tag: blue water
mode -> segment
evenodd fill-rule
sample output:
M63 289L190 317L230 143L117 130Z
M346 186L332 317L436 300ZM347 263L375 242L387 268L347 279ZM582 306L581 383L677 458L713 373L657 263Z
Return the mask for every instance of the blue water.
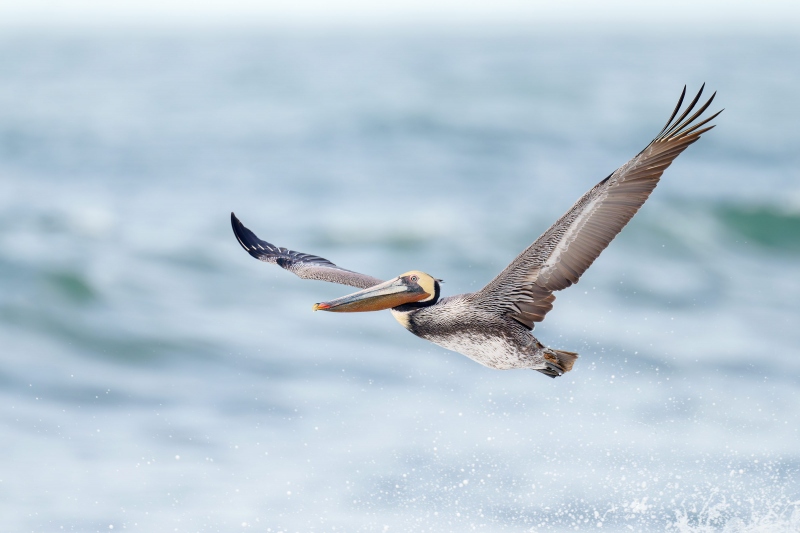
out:
M0 38L0 519L4 531L526 531L800 531L800 105L798 99L800 40L789 36L587 34L574 30L273 33L154 32L74 34L8 33ZM595 183L639 151L666 121L684 83L693 91L703 82L718 92L719 125L678 159L642 211L576 285L562 294L536 334L545 344L582 353L572 373L553 381L530 371L492 371L408 334L386 313L351 315L311 313L311 304L348 293L351 288L299 280L281 269L255 261L240 249L227 222L232 210L262 238L386 279L415 268L444 279L446 295L479 289Z

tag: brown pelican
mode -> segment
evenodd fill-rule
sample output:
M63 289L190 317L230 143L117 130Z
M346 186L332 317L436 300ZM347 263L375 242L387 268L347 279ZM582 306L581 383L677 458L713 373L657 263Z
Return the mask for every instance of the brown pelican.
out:
M679 154L715 126L707 124L722 111L697 122L713 100L716 93L689 117L702 94L703 88L676 120L686 93L685 87L668 123L642 151L587 192L568 211L517 257L496 277L478 292L442 298L440 280L420 271L411 271L387 281L344 269L323 258L275 246L260 239L231 213L233 231L242 247L252 256L267 263L274 263L304 279L315 279L357 287L364 290L329 301L315 304L312 309L336 312L359 312L389 309L400 324L417 336L467 356L477 362L494 369L531 368L553 378L571 370L578 355L573 352L544 347L530 332L553 307L554 293L578 282L580 277L647 200L665 170Z

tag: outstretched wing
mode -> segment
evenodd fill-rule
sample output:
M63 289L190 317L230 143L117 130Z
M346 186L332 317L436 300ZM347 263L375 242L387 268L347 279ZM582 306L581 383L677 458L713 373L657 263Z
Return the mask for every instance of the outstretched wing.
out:
M473 296L476 304L488 309L508 315L530 329L546 315L555 299L552 292L564 289L577 282L580 277L642 206L658 183L662 174L679 154L714 126L703 127L722 111L699 122L695 122L711 103L716 93L692 115L687 118L700 98L704 85L686 110L677 119L686 91L685 87L678 103L666 125L651 143L636 156L590 190L563 216L484 288Z
M324 258L275 246L258 238L252 231L245 227L235 215L231 212L231 223L235 236L241 245L251 256L264 262L276 264L303 279L310 279L342 284L360 288L368 288L383 283L383 280L341 268Z

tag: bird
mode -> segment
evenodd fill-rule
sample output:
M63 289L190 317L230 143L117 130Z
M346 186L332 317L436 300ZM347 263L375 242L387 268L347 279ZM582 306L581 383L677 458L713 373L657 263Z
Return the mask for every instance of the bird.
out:
M692 114L705 88L704 83L695 97L681 113L686 86L665 126L644 149L585 193L571 208L484 287L476 292L442 297L441 280L421 271L409 271L387 281L340 267L325 258L276 246L259 238L231 212L231 225L239 244L254 258L277 265L304 279L319 280L351 286L363 290L328 301L314 304L312 309L333 312L365 312L389 309L396 320L414 335L461 354L491 369L533 369L553 379L570 371L578 357L577 353L545 346L532 334L535 324L542 321L553 306L555 293L574 284L644 204L673 160L715 125L709 125L723 110L699 121L716 96L716 92Z

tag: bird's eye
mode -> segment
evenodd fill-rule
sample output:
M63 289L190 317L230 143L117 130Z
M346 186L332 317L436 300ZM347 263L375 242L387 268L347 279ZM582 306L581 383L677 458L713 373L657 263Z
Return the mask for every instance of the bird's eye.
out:
M418 281L418 277L417 276L413 276L409 279L413 282L417 282Z

